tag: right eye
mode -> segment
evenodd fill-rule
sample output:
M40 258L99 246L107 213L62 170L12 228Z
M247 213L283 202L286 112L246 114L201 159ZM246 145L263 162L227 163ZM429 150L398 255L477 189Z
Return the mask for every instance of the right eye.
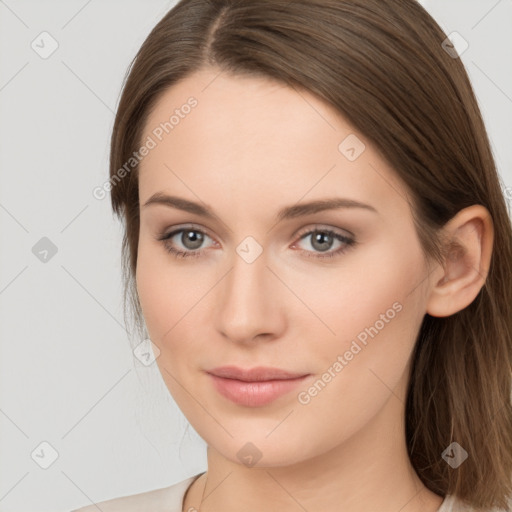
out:
M210 238L205 232L199 229L190 227L171 231L170 233L165 233L156 238L163 243L166 250L177 258L192 257L200 257L204 250L196 250L203 244L205 237ZM175 247L179 242L183 248L183 249ZM177 237L177 240L172 240Z

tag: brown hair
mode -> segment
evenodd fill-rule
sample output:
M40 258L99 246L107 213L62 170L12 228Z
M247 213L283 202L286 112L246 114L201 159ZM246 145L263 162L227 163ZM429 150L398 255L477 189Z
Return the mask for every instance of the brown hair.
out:
M163 92L198 69L210 65L233 75L263 76L310 91L334 107L375 146L411 191L413 218L424 253L442 264L445 254L438 230L463 208L479 203L488 209L494 222L494 247L487 279L475 300L463 310L444 319L425 315L414 349L406 407L406 441L411 462L427 488L440 495L452 494L476 508L505 507L512 490L512 229L485 126L463 63L441 46L447 36L423 7L413 0L182 0L156 25L143 44L128 70L114 125L111 143L110 180L141 145L141 135L148 115ZM112 185L111 198L114 212L124 221L123 264L125 291L140 330L142 319L135 285L139 224L137 165L132 172ZM468 452L468 458L455 470L442 459L442 452L455 440Z

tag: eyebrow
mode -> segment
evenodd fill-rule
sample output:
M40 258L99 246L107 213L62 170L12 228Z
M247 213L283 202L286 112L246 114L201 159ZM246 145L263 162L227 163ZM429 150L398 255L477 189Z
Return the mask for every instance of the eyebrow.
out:
M378 212L373 206L354 200L346 198L327 198L294 205L282 208L276 215L276 220L279 221L291 219L328 210L346 208L356 208L368 210L378 214ZM156 204L162 205L185 211L194 214L210 219L216 218L210 207L175 196L168 195L160 192L156 192L144 203L143 207Z

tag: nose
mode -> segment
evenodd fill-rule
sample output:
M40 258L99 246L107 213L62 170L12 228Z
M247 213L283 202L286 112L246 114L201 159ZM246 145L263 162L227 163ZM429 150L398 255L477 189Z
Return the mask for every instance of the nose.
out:
M216 312L214 321L217 329L225 338L234 342L246 344L252 342L259 336L271 340L281 337L286 327L284 286L269 268L265 251L256 260L250 263L246 261L236 253L233 258L232 267L218 288L218 294L215 298Z

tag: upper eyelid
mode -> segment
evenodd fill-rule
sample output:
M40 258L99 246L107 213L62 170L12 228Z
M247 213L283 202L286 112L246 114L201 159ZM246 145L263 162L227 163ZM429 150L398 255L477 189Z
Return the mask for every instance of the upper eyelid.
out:
M306 228L302 228L294 232L294 236L300 236L308 234L315 231L331 231L338 235L343 236L346 238L355 238L355 235L349 231L349 230L332 226L323 225L318 223Z
M208 231L202 227L197 226L193 225L187 225L183 226L179 226L168 230L163 231L160 238L169 238L183 231L197 231L203 233L213 239L216 239L211 235L210 235Z

